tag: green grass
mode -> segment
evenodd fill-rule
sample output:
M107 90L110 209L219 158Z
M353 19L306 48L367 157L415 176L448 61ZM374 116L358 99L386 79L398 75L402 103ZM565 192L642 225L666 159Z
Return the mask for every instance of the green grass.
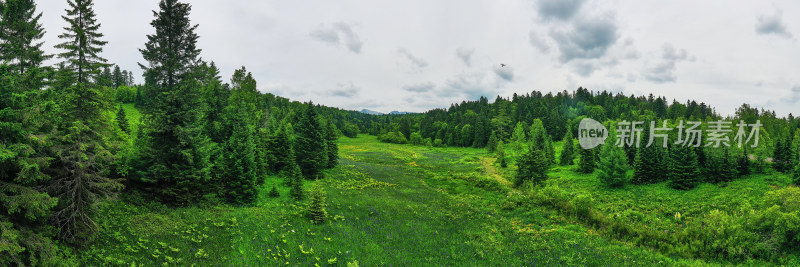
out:
M168 208L133 195L125 195L124 200L114 200L101 205L101 233L91 248L80 251L85 265L197 265L250 266L299 265L342 266L355 261L364 266L498 266L543 265L598 266L717 265L701 261L665 256L647 247L639 247L600 234L592 228L555 209L531 204L524 195L504 185L513 175L513 168L501 169L483 149L461 148L436 148L381 143L373 136L362 136L354 139L340 138L340 165L326 172L326 178L314 183L321 183L327 191L329 222L319 225L311 223L303 214L305 204L290 200L287 187L281 186L282 177L267 177L256 205L249 207L216 206ZM725 188L712 185L703 185L689 193L672 190L661 184L612 190L604 188L590 175L578 175L569 167L558 167L551 173L549 182L571 191L591 192L603 212L611 214L627 209L636 209L645 214L648 221L669 220L673 213L678 211L690 217L714 208L727 209L747 200L732 194L743 194L756 198L771 187L766 175L729 183ZM280 198L273 199L266 197L273 184L279 184ZM131 111L130 118L138 117Z

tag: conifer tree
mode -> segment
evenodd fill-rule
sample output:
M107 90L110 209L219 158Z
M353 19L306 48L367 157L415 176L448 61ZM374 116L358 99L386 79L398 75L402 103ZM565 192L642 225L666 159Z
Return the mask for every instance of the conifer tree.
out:
M327 219L328 215L326 208L326 197L325 192L320 183L318 182L313 185L310 193L311 195L311 202L308 208L308 216L314 223L318 224L325 223Z
M738 176L743 176L748 175L751 173L750 168L751 165L750 160L747 153L747 149L745 147L742 151L742 153L737 158L737 163L736 170L738 174Z
M511 144L511 148L516 151L520 151L525 145L527 139L524 128L524 122L518 122L515 127L512 134L510 142Z
M597 176L606 185L613 188L624 186L629 180L628 171L630 167L627 162L627 158L622 148L616 145L616 141L615 134L612 133L606 140L606 143L602 146L599 154L598 171Z
M571 128L567 126L567 130L563 139L563 148L560 157L559 161L560 165L574 165L574 140L572 134Z
M119 66L115 64L111 78L112 85L115 89L116 88L125 84L123 78L122 73Z
M321 126L317 118L316 107L311 102L305 104L302 112L299 116L295 130L297 135L295 145L293 146L297 162L301 169L304 177L311 179L317 179L323 174L319 171L327 165L326 159L327 155L325 150L327 146L323 134L324 130Z
M487 148L489 153L494 153L497 147L498 141L495 131L492 131L489 138L487 142Z
M683 190L689 190L695 187L698 183L700 172L696 154L691 147L681 145L677 145L670 148L668 169L669 171L669 186L676 189Z
M126 133L130 133L129 130L129 124L127 118L126 113L123 107L120 104L120 106L117 113L116 121L120 130L121 130Z
M792 174L793 181L795 185L800 186L800 162L796 163L794 168Z
M294 160L293 152L292 145L287 132L287 123L282 123L277 130L274 131L269 137L267 141L268 159L269 168L271 173L276 174L284 170Z
M138 181L151 191L163 202L184 204L196 201L206 187L204 186L209 176L209 150L208 139L203 133L199 107L201 102L197 79L194 71L199 62L200 49L196 47L198 37L195 31L198 25L192 25L189 19L191 5L173 0L162 0L159 4L159 11L153 12L155 17L151 24L155 29L155 33L147 36L148 40L140 51L148 65L138 64L144 69L148 103L143 107L144 137L145 144L140 149Z
M577 171L581 173L592 173L596 167L596 161L595 148L591 149L585 149L581 148L579 151L579 162Z
M652 144L648 146L650 131L650 125L646 124L642 132L642 139L635 158L633 167L634 171L632 183L637 184L656 183L664 180L667 169L666 154L663 148L663 144L659 142L660 140L655 138Z
M224 189L223 196L224 194L229 202L235 204L248 204L255 201L257 194L257 173L253 137L253 127L249 122L250 116L243 107L246 104L242 102L231 102L236 104L229 106L228 111L231 115L229 119L233 125L232 133L228 141L225 146L224 158L226 158L224 170L225 174L221 180Z
M41 48L43 44L40 40L43 38L45 31L39 21L42 15L40 11L37 15L36 8L36 3L32 0L8 0L0 4L0 12L2 12L0 19L0 61L4 62L8 65L8 69L20 75L28 73L31 70L37 70L43 62L53 56L45 54ZM31 77L27 77L18 82L29 83L32 81L37 81L41 83L41 79ZM39 88L42 84L28 84L28 86Z
M325 131L326 136L325 136L327 148L326 150L327 154L327 158L328 160L326 166L327 168L331 168L335 167L338 162L338 143L337 145L338 134L334 124L330 120L326 120Z
M95 221L97 201L122 187L117 180L107 177L107 167L113 158L105 137L111 129L111 122L106 115L111 109L109 95L103 88L92 82L102 67L107 66L104 59L99 55L105 42L99 39L104 35L99 32L100 23L96 22L92 0L69 0L67 14L64 18L68 25L59 37L66 41L55 47L66 50L58 56L64 59L72 82L65 88L61 88L59 93L61 116L56 127L57 131L53 149L55 159L49 169L53 178L47 189L60 200L50 220L59 228L58 237L69 242L83 244L92 240L98 226Z
M799 162L800 164L800 129L797 129L795 132L791 142L790 149L789 148L790 153L789 158L790 166L796 166Z
M527 182L532 182L535 186L547 179L547 171L550 166L548 160L545 150L541 148L536 148L535 146L531 145L529 149L517 160L517 164L518 168L515 181L515 186L518 187Z
M280 194L277 188L276 184L273 184L272 189L270 191L268 196L271 198L276 198L280 196Z
M505 153L504 145L503 140L499 141L496 147L496 153L498 158L497 160L502 168L506 168L507 166L507 161Z

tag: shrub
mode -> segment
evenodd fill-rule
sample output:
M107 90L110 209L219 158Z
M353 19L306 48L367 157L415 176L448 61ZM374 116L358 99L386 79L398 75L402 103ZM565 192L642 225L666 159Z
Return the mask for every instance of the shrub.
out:
M409 142L408 141L402 133L396 132L389 132L387 133L379 136L378 139L382 142L398 144L406 144Z
M273 184L273 186L270 192L269 193L269 197L274 198L276 198L280 196L280 195L275 184Z

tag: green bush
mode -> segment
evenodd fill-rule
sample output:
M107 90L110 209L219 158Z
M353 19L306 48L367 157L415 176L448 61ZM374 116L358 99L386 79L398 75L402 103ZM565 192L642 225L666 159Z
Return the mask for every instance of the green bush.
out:
M402 133L396 132L388 132L388 133L381 135L378 137L379 141L388 143L401 144L406 144L409 142L408 141Z

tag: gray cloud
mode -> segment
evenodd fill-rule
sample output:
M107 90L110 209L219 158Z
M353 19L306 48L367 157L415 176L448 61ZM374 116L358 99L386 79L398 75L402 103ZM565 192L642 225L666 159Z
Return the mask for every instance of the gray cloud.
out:
M336 45L343 44L347 49L356 54L360 53L363 43L360 39L357 33L353 32L352 25L342 22L333 23L330 27L325 27L325 25L321 25L315 30L310 33L310 36L315 39L332 45Z
M791 88L789 97L784 99L786 102L793 103L800 103L800 85L796 85Z
M422 93L428 92L432 91L435 87L435 84L431 82L427 82L427 83L416 84L412 85L406 85L402 87L403 90L411 92Z
M474 49L458 48L456 52L456 56L459 57L466 66L471 66L471 58L474 52Z
M497 95L497 90L493 89L494 86L492 84L483 73L461 73L455 77L448 79L444 86L444 89L437 92L437 95L443 97L462 97L471 100L477 99L482 96L490 97Z
M337 88L329 92L329 95L333 96L344 97L352 97L356 95L360 92L361 88L355 85L352 81L347 81L349 82L337 83Z
M602 16L589 19L578 19L573 23L568 31L552 31L550 35L557 44L561 54L559 58L562 63L566 63L575 59L594 59L599 58L605 55L609 47L615 44L619 38L618 30L613 13Z
M510 82L514 80L514 72L512 67L510 66L501 67L503 66L495 66L493 70L496 75L502 79Z
M532 29L529 33L529 42L533 47L538 49L541 53L545 53L549 52L550 48L550 46L547 42L546 38L542 38L542 35L538 32Z
M771 16L759 16L755 26L755 30L757 34L766 35L773 34L781 36L788 38L792 38L792 34L791 34L782 20L782 12L777 9L776 13Z
M417 57L413 55L405 49L401 48L402 49L398 49L398 53L404 58L408 60L411 65L411 69L410 73L419 73L429 64L424 59Z
M539 0L536 4L538 12L540 17L545 20L554 19L567 20L573 17L581 7L585 1L583 0Z
M685 49L675 49L671 44L665 44L662 48L662 53L661 58L653 63L646 64L643 75L646 80L657 83L669 83L674 82L678 79L675 73L676 69L676 63L682 61L689 60L693 62L694 58L689 56Z

